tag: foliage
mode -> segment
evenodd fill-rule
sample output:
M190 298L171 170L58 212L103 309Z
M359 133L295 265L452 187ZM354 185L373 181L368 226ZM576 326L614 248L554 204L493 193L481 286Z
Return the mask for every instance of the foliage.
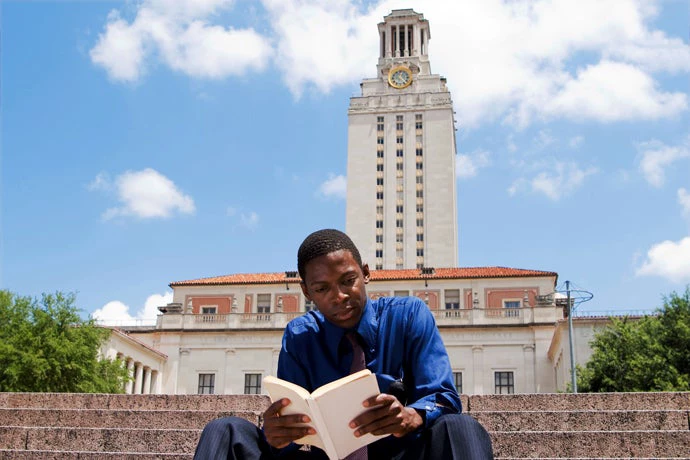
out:
M121 361L99 358L99 348L108 338L111 331L97 326L93 321L81 319L75 306L76 295L60 293L43 295L40 301L27 297L18 296L6 290L0 290L0 391L25 392L86 392L121 393L128 374Z
M611 325L596 334L592 344L593 354L586 366L578 371L578 390L586 392L659 391L690 391L690 287L687 287L683 296L673 292L670 297L664 297L663 307L657 310L657 314L637 320L628 318L614 319Z

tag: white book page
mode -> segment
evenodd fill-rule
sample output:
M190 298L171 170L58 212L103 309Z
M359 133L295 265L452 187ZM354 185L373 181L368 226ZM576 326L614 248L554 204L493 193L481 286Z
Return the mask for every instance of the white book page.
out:
M312 426L317 431L317 435L308 435L297 440L295 442L299 444L306 444L316 446L325 450L324 443L319 436L319 431L314 422L316 420L307 401L311 396L306 390L299 386L272 376L266 376L263 380L263 384L270 397L272 402L276 401L283 398L287 398L292 402L281 410L281 415L306 414L312 419L312 423L303 423L298 425L303 426Z
M343 458L355 450L370 443L384 435L376 436L368 434L358 438L354 436L354 429L349 427L349 422L361 413L368 409L362 406L362 402L372 396L377 396L380 392L375 374L368 373L335 390L320 394L314 393L312 397L317 401L323 419L339 458Z

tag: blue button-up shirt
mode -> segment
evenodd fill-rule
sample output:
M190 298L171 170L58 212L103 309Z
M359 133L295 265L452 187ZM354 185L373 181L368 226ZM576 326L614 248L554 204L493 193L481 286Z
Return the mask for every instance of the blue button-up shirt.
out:
M416 297L386 297L375 300L368 300L361 319L355 330L359 334L365 354L367 368L376 374L380 390L385 393L392 381L402 380L406 389L408 406L417 410L423 417L427 426L444 413L460 413L461 403L452 379L452 372L447 354L433 317L426 304ZM347 340L343 340L346 330L329 323L319 311L313 311L291 321L285 329L278 366L278 377L301 386L311 392L322 385L348 375L352 361L352 349Z

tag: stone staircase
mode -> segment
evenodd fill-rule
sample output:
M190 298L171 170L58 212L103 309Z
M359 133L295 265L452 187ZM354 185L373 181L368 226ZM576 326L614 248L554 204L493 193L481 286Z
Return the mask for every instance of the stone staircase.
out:
M0 393L0 459L191 459L202 427L211 419L235 414L256 423L269 402L265 396L175 395L109 395ZM620 393L616 394L552 394L463 396L465 411L480 421L492 435L496 459L537 458L631 458L641 459L690 458L690 393Z

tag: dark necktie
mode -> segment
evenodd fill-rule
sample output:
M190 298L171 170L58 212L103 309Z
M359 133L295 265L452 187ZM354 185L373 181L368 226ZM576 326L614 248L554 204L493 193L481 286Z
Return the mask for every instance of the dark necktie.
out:
M355 331L346 334L347 339L350 341L353 351L353 358L350 370L350 374L357 372L366 368L366 364L364 352L357 339ZM368 456L367 445L358 449L347 456L344 460L368 460Z

